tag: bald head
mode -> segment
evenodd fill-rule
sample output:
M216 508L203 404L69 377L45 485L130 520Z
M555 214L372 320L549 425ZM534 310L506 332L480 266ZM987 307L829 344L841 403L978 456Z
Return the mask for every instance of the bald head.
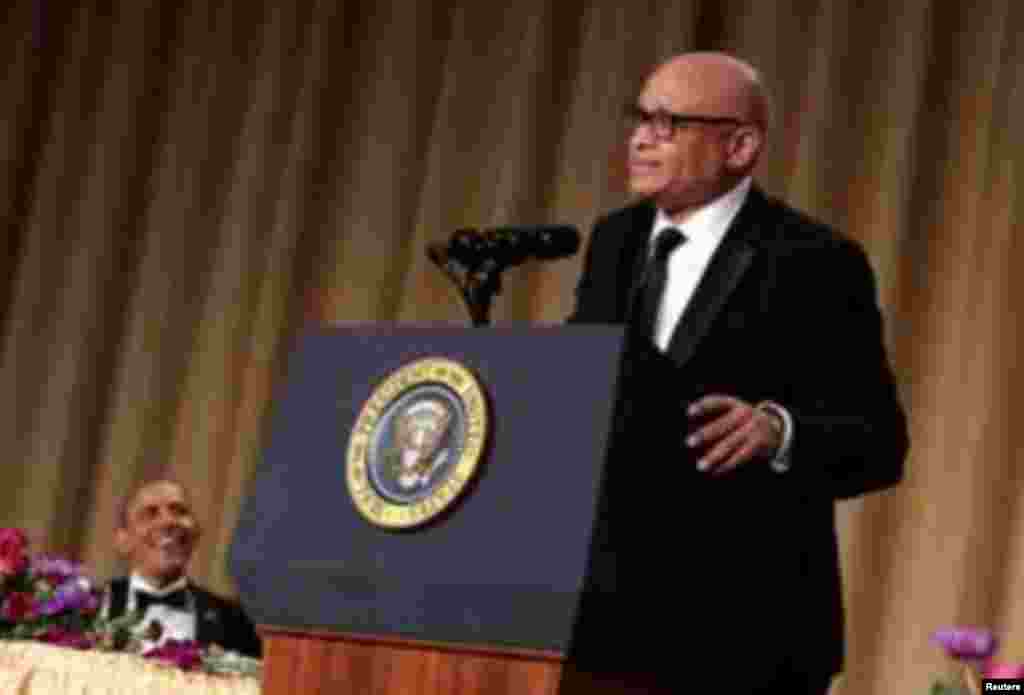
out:
M678 55L661 64L651 75L648 82L656 81L666 86L675 85L677 91L685 88L693 91L694 105L706 109L706 113L730 116L756 125L763 131L767 130L769 118L769 102L767 92L757 70L749 64L728 54L717 52L695 52Z
M700 52L679 55L659 65L647 79L637 100L629 143L629 183L631 191L650 198L676 221L681 222L696 210L723 195L752 173L766 142L769 117L768 96L757 71L747 63L724 53Z

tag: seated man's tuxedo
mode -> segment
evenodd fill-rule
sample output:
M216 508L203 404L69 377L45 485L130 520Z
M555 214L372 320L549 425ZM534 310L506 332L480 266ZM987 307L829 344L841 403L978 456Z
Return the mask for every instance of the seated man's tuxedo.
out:
M215 644L227 650L258 658L262 655L261 642L254 626L239 604L220 597L191 582L184 577L163 590L156 590L137 575L115 579L110 581L105 609L109 618L116 618L138 609L143 615L138 631L145 633L155 620L159 622L161 634L158 640L149 640L147 646L153 646L167 639L195 640L203 644Z

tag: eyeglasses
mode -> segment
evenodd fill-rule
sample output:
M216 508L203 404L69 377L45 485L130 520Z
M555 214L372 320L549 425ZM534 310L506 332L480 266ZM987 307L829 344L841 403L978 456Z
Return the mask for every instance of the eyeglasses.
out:
M626 131L631 134L642 125L646 126L655 139L662 141L667 141L672 139L678 130L695 125L730 125L736 127L746 125L745 121L733 117L672 113L664 110L648 111L635 104L630 104L625 107L623 118Z

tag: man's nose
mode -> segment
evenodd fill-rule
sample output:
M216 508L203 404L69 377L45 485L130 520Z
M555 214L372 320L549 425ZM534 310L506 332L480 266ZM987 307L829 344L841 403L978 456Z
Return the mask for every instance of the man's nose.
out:
M159 515L157 521L162 526L166 526L174 524L175 520L173 515L166 511L162 511Z
M631 132L627 140L627 143L630 149L640 149L649 147L655 145L655 139L653 135L652 128L649 123L638 123Z

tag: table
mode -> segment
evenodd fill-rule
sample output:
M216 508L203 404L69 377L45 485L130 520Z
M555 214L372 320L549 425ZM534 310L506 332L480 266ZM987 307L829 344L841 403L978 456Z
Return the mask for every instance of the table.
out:
M259 679L246 676L220 676L182 670L153 662L131 654L76 650L28 641L0 641L0 695L259 695L261 688Z

